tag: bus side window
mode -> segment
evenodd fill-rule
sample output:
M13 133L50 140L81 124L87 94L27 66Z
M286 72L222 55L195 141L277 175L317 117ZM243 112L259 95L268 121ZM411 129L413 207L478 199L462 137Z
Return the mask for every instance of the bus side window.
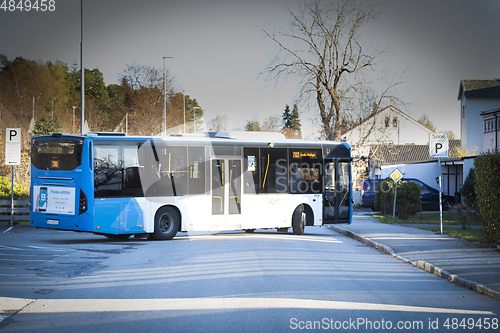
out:
M188 187L188 194L205 194L205 174L204 147L188 147L188 166L189 170Z
M260 165L261 169L261 189L262 193L287 193L288 191L287 153L286 149L274 148L269 149L261 149L261 161Z
M122 182L122 162L119 157L120 146L96 146L94 149L94 179L95 197L117 197L121 196Z
M130 196L139 197L143 196L143 194L140 177L139 171L140 167L139 165L138 150L138 146L124 146L123 149L123 170L124 174L123 193L124 196Z

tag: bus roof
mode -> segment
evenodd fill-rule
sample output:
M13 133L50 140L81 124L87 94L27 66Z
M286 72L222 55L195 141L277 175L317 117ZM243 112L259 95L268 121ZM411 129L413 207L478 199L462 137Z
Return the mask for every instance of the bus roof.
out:
M128 136L120 132L92 132L82 135L75 135L63 133L56 133L55 134L32 138L40 138L44 137L49 138L69 137L80 138L91 138L96 141L109 141L150 140L170 142L174 143L199 144L204 145L216 143L218 145L236 145L260 147L272 147L281 148L293 146L302 148L306 148L335 147L342 150L346 149L350 153L350 146L344 142L340 142L321 140L287 139L283 134L274 132L256 132L238 131L222 132L217 132L174 133L169 136Z

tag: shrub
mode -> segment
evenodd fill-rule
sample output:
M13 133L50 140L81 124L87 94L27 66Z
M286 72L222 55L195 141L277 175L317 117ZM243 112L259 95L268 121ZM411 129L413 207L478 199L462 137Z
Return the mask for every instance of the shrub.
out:
M475 162L475 169L476 185L475 190L477 198L477 202L482 219L483 228L487 241L500 244L500 157L500 153L497 149L495 152L490 152L484 153L476 157Z
M408 182L403 180L398 183L396 203L396 215L400 218L405 219L409 219L417 212L421 210L421 204L420 200L421 192L420 186L412 182ZM385 214L392 213L394 200L395 184L393 180L387 179L380 182L376 192L376 197L374 205L375 209L381 211Z
M469 174L464 182L462 187L460 190L460 192L463 198L464 202L464 204L468 207L473 208L476 206L477 198L475 190L475 182L476 184L475 176L475 172L474 168L471 168Z
M11 198L11 182L7 180L7 177L0 177L0 200L10 200ZM14 200L28 200L30 199L29 194L29 190L22 186L18 184L14 184Z

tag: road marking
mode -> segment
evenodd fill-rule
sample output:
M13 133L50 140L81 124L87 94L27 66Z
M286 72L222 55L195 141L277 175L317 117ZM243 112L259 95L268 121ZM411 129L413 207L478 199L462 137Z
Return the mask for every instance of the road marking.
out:
M299 309L313 309L379 311L387 311L421 313L477 315L496 315L491 311L485 311L461 309L418 306L410 306L394 304L367 303L357 302L333 301L306 299L282 298L259 298L237 297L218 298L210 297L206 298L175 298L153 299L39 299L23 309L21 313L82 313L91 311L95 313L106 312L151 311L172 311L209 310L214 311L228 309L266 309L275 308L284 309L288 308ZM3 297L0 297L0 304L8 302L2 302Z
M15 250L23 251L28 249L25 248L21 248L13 247L2 245L0 245L0 248Z
M6 259L0 258L0 261L18 262L44 262L48 260L41 260L29 259L25 259L19 260L7 258L9 259Z
M30 251L34 249L46 250L56 252L65 252L69 251L67 249L63 249L50 247L45 247L33 246L29 245L25 247L14 247L10 246L0 245L0 250L3 249L13 250L20 251ZM35 253L37 252L32 252Z
M237 234L221 234L199 235L191 235L177 237L174 239L181 240L191 240L189 241L204 239L215 239L219 237L230 238L242 237L255 238L267 238L283 240L290 240L311 241L316 242L339 243L344 243L336 238L330 237L313 236L297 235L289 235L285 234L281 235L261 234L257 233L250 234L246 233L239 233Z

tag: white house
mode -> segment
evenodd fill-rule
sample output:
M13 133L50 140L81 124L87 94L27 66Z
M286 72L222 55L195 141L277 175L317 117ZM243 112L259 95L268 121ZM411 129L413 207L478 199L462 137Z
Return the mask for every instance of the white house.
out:
M500 129L500 109L494 109L496 110L485 111L480 114L483 118L483 151L493 151L496 149L500 149L499 135Z
M460 104L460 136L462 141L462 145L469 151L477 146L476 155L484 151L483 147L484 139L482 133L484 133L484 120L481 113L488 110L492 110L500 108L500 79L474 80L463 79L460 83L458 97Z
M427 145L429 140L429 134L434 132L410 116L393 106L388 106L368 118L352 129L342 134L342 140L350 144L352 148L352 154L355 158L363 156L368 157L372 156L378 149L388 145L395 145L399 146L412 145ZM353 179L356 187L360 185L360 179L365 169L363 166L353 165Z
M342 139L355 148L363 146L368 147L375 144L389 144L389 143L401 145L408 144L428 144L429 136L433 131L421 124L410 116L394 107L395 106L388 106L365 120L361 124L342 134Z

